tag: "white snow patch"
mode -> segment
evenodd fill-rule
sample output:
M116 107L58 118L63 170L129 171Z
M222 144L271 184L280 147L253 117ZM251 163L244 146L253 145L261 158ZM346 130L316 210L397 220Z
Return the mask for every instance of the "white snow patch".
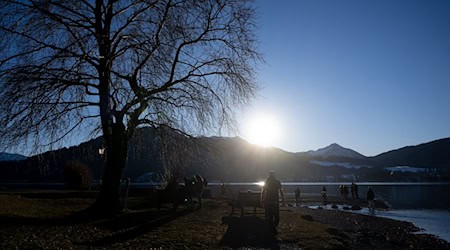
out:
M365 165L360 165L354 164L347 162L329 162L325 161L311 160L310 163L322 166L328 167L333 166L337 166L346 168L351 169L359 169L363 167L369 168L373 168L371 166Z
M397 166L393 167L389 167L383 168L387 171L396 172L413 172L415 173L424 172L428 169L424 168L417 167L403 166Z
M315 151L308 151L307 153L312 156L319 157L330 157L335 156L339 157L358 158L364 158L364 156L353 150L340 146L339 144L334 143L324 148L319 149Z

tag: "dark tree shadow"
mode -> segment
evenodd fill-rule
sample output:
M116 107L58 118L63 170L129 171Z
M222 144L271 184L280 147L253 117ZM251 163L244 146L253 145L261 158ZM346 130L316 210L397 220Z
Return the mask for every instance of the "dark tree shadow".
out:
M56 225L54 226L67 224L69 223L67 219L65 218L42 218L26 217L22 217L8 216L0 215L0 225L52 225Z
M26 217L8 216L0 215L0 225L26 225L49 226L55 226L74 225L87 223L108 230L112 231L112 235L101 238L84 240L80 242L74 242L74 244L82 246L98 246L102 247L136 238L149 232L173 220L192 212L191 210L183 210L176 212L172 209L166 208L160 210L154 209L150 209L139 211L127 211L114 215L102 215L90 209L85 209L63 217L44 218Z
M232 248L247 247L259 247L264 248L279 249L278 241L275 236L271 232L267 223L264 219L253 216L247 216L237 217L227 216L222 218L223 224L227 224L228 226L227 230L219 244Z
M163 210L159 211L147 211L124 214L115 218L96 223L98 227L102 227L113 231L112 235L91 241L79 242L78 245L99 246L107 246L116 243L125 242L128 240L133 239L150 232L165 224L191 212L186 210L177 212L173 212L172 210Z
M58 217L28 217L18 216L0 215L0 225L40 225L53 226L74 225L92 221L102 219L107 217L105 216L96 216L93 214L85 212L85 210L81 210L73 213L69 215Z

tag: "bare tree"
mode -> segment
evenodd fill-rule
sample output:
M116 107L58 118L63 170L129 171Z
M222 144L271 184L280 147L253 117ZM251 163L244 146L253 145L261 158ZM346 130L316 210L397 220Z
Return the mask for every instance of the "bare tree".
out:
M210 166L213 161L209 158L211 154L217 154L216 149L214 146L204 142L200 139L191 137L165 127L161 126L158 133L158 139L160 143L160 155L164 170L163 174L160 177L161 181L166 184L171 183L178 183L182 177L186 177L186 174L193 174L194 171L200 171L200 169L206 166Z
M102 132L107 155L102 187L95 206L105 211L116 211L120 209L119 194L119 184L126 163L128 142L136 129L142 126L158 127L164 125L187 135L197 135L208 132L216 132L233 125L234 109L247 103L254 95L257 89L254 79L254 69L260 58L256 47L253 3L246 0L81 0L74 1L54 0L2 0L0 4L0 94L2 102L0 112L0 139L2 145L45 147L74 136L79 136L80 131Z

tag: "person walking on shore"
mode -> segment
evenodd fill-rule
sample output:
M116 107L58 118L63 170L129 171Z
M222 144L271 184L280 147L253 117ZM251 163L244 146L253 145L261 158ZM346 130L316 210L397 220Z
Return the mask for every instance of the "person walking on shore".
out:
M358 186L355 182L354 184L353 182L354 186L356 199L359 199L358 190Z
M355 198L355 186L356 186L354 182L352 182L351 185L351 192L352 198Z
M261 202L265 209L265 217L268 223L270 229L273 234L277 234L276 226L277 227L280 219L279 212L279 192L281 196L283 206L285 206L285 200L283 190L280 181L275 178L275 173L272 169L269 174L269 177L265 180L263 188L261 194Z
M327 201L327 190L325 186L323 186L321 191L321 195L323 199L323 204L326 205Z
M295 198L296 206L299 206L300 202L300 189L297 187L295 191Z
M222 181L221 186L221 198L224 198L226 195L226 188L224 183Z
M343 185L343 197L346 201L348 198L348 193L349 195L348 187L345 185Z
M202 206L202 201L203 191L206 186L207 186L207 182L206 179L204 179L199 175L198 174L194 176L194 187L196 192L195 192L197 197L198 203L198 208L201 208Z
M374 211L374 193L370 186L367 192L367 199L368 203L369 211Z

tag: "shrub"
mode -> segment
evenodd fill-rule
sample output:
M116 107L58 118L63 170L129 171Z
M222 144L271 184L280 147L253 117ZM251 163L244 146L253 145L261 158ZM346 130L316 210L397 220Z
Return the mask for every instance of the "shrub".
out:
M75 189L85 189L89 188L92 182L93 177L91 172L87 165L78 161L70 161L65 164L64 171L64 183L66 188Z

